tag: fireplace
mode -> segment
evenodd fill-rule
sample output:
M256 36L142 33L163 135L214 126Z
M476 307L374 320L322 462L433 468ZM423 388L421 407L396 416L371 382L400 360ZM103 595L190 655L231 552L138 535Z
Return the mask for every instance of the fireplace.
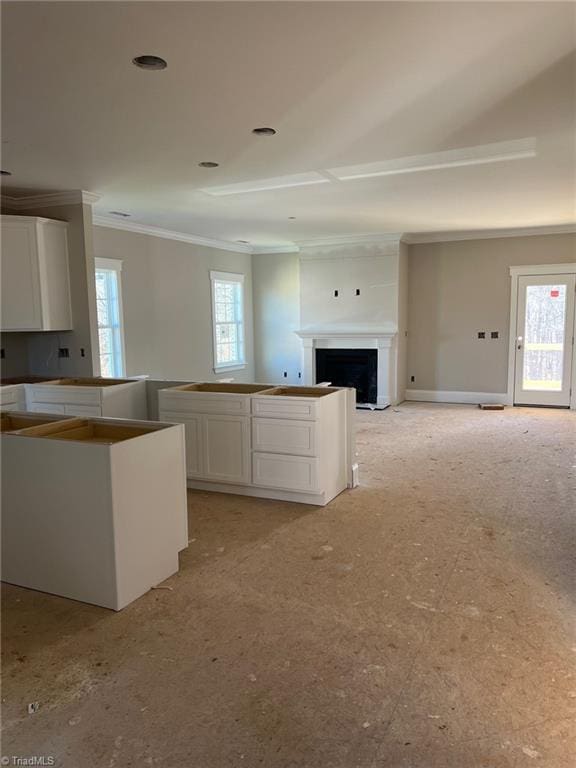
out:
M358 352L364 357L368 352L376 355L376 374L374 378L377 394L375 402L371 391L368 395L358 394L357 402L379 408L385 408L392 403L397 403L396 366L396 348L397 326L390 324L335 325L303 328L295 332L302 340L303 384L311 385L321 381L331 381L335 384L341 380L331 373L324 375L317 372L318 352L334 352L338 355ZM352 367L359 361L354 360Z
M316 353L316 382L330 382L333 386L352 387L356 389L356 401L360 404L377 404L377 382L378 354L377 349L337 349L317 348Z

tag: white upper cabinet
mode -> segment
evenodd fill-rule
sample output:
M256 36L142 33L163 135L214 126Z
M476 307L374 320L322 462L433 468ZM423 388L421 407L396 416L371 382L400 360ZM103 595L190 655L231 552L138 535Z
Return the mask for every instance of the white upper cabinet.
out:
M1 310L0 323L2 331L51 331L72 329L72 319L68 262L67 223L43 218L5 215L1 217Z

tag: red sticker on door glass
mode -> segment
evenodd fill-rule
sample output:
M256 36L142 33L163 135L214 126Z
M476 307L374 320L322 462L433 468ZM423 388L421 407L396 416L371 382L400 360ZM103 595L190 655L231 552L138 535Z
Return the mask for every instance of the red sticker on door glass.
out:
M560 292L558 291L560 290L551 290L550 292L550 296L554 298L560 297L559 296Z

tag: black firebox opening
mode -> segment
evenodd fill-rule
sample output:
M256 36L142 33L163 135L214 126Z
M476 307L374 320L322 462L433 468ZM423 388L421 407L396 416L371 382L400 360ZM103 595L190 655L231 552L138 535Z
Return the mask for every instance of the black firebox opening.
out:
M356 403L377 403L377 349L316 349L316 379L317 383L328 381L334 386L353 387L357 390Z

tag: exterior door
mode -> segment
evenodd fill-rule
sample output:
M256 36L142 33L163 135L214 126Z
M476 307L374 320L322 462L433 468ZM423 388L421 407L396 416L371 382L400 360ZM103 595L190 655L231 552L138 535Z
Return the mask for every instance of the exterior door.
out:
M574 337L575 288L576 274L562 274L558 275L518 276L518 305L516 335L514 404L566 407L570 406Z

